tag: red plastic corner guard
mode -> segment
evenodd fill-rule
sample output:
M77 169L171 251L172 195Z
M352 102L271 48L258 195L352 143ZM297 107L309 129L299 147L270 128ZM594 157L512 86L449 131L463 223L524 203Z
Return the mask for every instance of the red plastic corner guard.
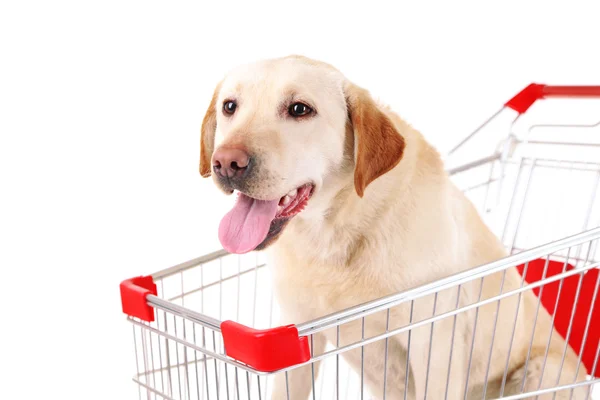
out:
M264 330L253 329L232 321L225 321L221 323L221 328L226 354L230 357L262 372L271 372L305 362L310 360L310 351L307 337L299 337L297 327L290 325Z
M572 326L568 342L577 355L582 354L581 359L589 374L597 362L595 377L600 377L600 358L595 362L597 351L600 341L600 293L597 294L594 304L592 304L593 296L598 281L599 269L590 269L582 276L578 274L564 279L560 293L560 297L557 306L556 301L559 294L560 280L544 285L541 300L543 306L554 318L554 326L557 332L565 339L572 319ZM530 261L525 278L526 283L541 281L546 262L545 258ZM549 261L546 270L546 278L563 273L565 266L563 262ZM583 344L590 308L594 308L589 322L588 333ZM575 301L579 279L582 279L579 291L579 296L574 315ZM536 297L540 297L540 287L532 289ZM522 277L524 270L524 264L516 267ZM568 264L564 272L573 270L574 266Z
M537 100L550 97L564 97L587 98L591 97L596 98L600 98L600 86L556 86L532 83L525 88L507 102L504 105L514 110L521 114L525 113Z
M157 295L157 287L151 276L139 276L121 282L120 288L122 307L123 312L129 316L136 317L148 322L154 322L154 312L152 307L147 304L146 296L150 294Z
M521 114L527 111L535 102L543 97L543 93L545 85L532 83L525 88L507 102L504 105L516 111Z

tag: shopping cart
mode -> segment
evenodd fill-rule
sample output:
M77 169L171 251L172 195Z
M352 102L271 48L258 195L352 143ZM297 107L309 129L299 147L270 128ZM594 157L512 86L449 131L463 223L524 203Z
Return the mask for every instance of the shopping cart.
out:
M408 335L407 362L416 357L429 369L432 355L410 353L411 334L418 328L433 332L438 321L468 312L475 313L475 330L479 311L497 312L501 301L510 297L520 298L525 291L533 290L539 311L541 306L549 312L556 330L578 355L578 367L588 371L587 379L543 387L506 398L534 398L538 395L562 393L584 388L588 397L600 399L594 384L600 382L600 302L598 273L600 264L600 125L600 87L569 87L532 84L518 94L448 154L446 164L453 180L473 202L488 225L502 240L509 252L506 258L418 287L310 321L297 321L297 325L277 326L279 310L272 294L269 270L262 253L235 255L219 251L149 275L126 280L120 285L123 308L133 326L136 374L133 379L138 386L141 399L270 399L274 376L286 377L295 368L310 368L306 383L312 399L338 399L389 398L389 377L398 371L388 371L388 344L393 336ZM460 291L461 285L480 281L493 274L500 274L515 267L522 277L520 289L503 292L501 287L497 296L454 307L442 313L435 313L435 305L431 316L412 319L410 324L398 327L386 326L386 331L374 336L365 335L365 326L373 315L389 315L393 307L410 306L411 311L416 303L446 290ZM362 362L360 368L350 369L344 357L350 351L363 355L371 344L385 345L383 386L372 394L365 386L365 374L373 373ZM320 353L313 350L314 334L325 330L337 331L337 340ZM351 323L362 325L363 336L351 343L340 343L339 328ZM502 398L507 378L505 367L498 397ZM447 392L427 394L430 399L446 398ZM410 371L409 367L405 371L406 387L411 388ZM427 378L450 381L450 374ZM488 370L495 338L489 344ZM475 362L471 348L468 373ZM508 367L510 353L502 356ZM408 389L403 398L411 398Z

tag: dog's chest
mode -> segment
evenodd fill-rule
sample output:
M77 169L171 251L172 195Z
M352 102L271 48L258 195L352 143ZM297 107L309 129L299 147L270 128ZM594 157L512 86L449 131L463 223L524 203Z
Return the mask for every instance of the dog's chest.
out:
M339 311L389 294L404 288L402 282L406 282L399 273L402 269L399 265L390 265L382 266L377 257L366 261L342 265L303 258L301 254L275 248L271 255L271 264L275 288L279 301L285 303L284 308L292 308L304 318L317 318L327 314ZM395 270L396 274L390 274L390 269ZM395 263L401 262L397 259Z

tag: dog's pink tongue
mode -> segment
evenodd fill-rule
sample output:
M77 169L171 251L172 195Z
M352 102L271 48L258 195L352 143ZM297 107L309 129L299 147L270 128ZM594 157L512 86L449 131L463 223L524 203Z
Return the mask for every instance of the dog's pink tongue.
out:
M264 201L253 199L243 194L240 194L233 209L225 215L220 224L219 229L219 239L224 249L231 253L240 254L246 253L255 249L266 237L269 231L270 225L276 214L279 200L268 201Z

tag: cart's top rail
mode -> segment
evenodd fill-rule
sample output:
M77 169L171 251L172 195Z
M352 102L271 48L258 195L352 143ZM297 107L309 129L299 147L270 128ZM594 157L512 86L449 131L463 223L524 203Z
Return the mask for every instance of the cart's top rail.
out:
M508 101L505 105L521 114L525 112L537 101L546 98L572 97L575 98L600 98L600 86L558 86L532 83Z
M524 263L552 253L596 239L600 236L600 227L588 231L509 256L504 258L448 277L416 288L382 298L350 308L341 313L337 313L322 317L316 320L297 325L300 335L306 335L326 329L339 324L349 322L386 309L404 302L414 300L459 284L468 281L476 280L500 271L518 266Z

